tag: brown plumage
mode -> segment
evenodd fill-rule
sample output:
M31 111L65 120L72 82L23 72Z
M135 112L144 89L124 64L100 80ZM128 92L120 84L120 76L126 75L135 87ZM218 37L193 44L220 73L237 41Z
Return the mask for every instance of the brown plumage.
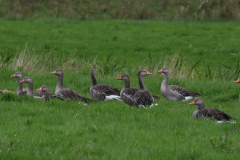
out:
M33 96L35 98L44 98L44 93L39 91L33 92L33 83L32 78L27 76L28 77L26 77L21 81L19 82L22 83L28 83L28 89L26 95Z
M122 101L128 105L133 106L137 105L135 104L134 95L135 93L141 89L135 87L131 88L130 85L130 80L128 75L126 74L122 75L119 79L118 77L117 80L124 80L125 82L125 86L121 89L120 93L121 99L124 100Z
M189 100L193 98L198 97L196 96L201 94L194 92L193 92L183 88L176 85L168 85L168 72L169 74L168 68L165 67L158 71L159 73L163 73L165 74L164 79L161 85L161 92L164 97L169 100L180 101Z
M95 69L92 69L91 74L92 84L90 88L90 94L96 101L100 101L116 99L121 99L120 95L120 91L117 89L109 85L105 84L97 84L96 75L97 73Z
M63 71L59 69L58 69L53 72L50 73L58 76L58 83L55 90L55 95L58 95L65 99L72 100L77 100L87 103L90 101L95 101L95 100L87 98L83 96L77 92L73 90L65 88L63 88Z
M236 119L225 113L217 109L213 108L206 108L205 110L205 105L203 100L201 98L197 98L192 102L188 104L191 105L198 105L198 108L195 112L194 110L193 117L195 119L203 118L208 119L216 119L218 121L225 121L236 120Z
M151 75L153 73L150 73L145 70L140 70L138 75L140 90L135 93L133 97L134 97L135 105L138 107L145 107L149 106L150 108L155 104L154 99L151 93L152 92L147 91L143 81L143 76L147 75Z
M62 97L61 96L50 93L49 94L49 89L47 85L44 85L38 89L37 90L37 91L45 93L44 94L44 102L49 101L49 98L53 99L56 98L62 100L67 100Z
M17 95L21 96L22 95L27 95L27 91L23 91L22 87L22 83L19 81L22 81L23 77L21 72L16 72L16 73L11 76L11 77L15 77L18 78L18 83L17 92L16 90Z

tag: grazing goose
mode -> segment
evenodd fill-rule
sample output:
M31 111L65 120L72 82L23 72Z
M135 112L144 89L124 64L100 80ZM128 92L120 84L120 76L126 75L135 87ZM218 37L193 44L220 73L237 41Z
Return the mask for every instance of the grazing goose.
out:
M197 110L193 112L193 118L196 119L202 118L209 119L215 119L219 122L217 123L221 123L225 121L229 121L228 122L232 120L236 120L236 119L221 111L217 109L213 108L208 108L204 109L205 107L204 101L200 98L194 98L196 99L192 102L188 104L191 105L198 105L198 109ZM234 121L232 121L232 123L237 123Z
M154 104L156 105L158 105L154 103L154 99L151 93L152 92L147 91L143 81L143 76L147 75L151 75L153 73L148 72L145 70L140 70L138 76L140 88L140 90L135 93L133 97L134 97L134 100L137 107L144 107L149 106L151 108Z
M15 77L18 78L18 82L17 93L16 91L17 95L21 96L22 95L26 95L27 93L27 91L23 91L22 87L22 83L19 81L22 81L23 77L22 78L22 73L20 72L16 72L16 73L11 76L11 77Z
M159 73L163 73L165 74L164 79L161 85L161 93L165 98L169 100L180 101L184 101L192 99L196 97L201 94L195 92L189 91L186 89L180 87L176 85L168 85L168 72L169 74L168 68L165 67L158 71Z
M37 91L45 93L44 94L44 102L49 101L49 98L54 99L52 98L57 98L61 100L65 100L65 99L59 96L55 95L51 93L49 93L49 89L47 85L44 85L38 89L37 90Z
M39 91L33 92L33 82L31 77L26 77L21 81L19 82L22 83L28 83L28 89L26 95L29 95L34 97L35 98L44 98L44 93Z
M90 95L97 101L101 101L108 100L119 99L117 100L121 99L120 95L120 91L117 89L109 85L105 84L97 84L96 75L97 73L95 69L92 69L91 74L92 84L90 88Z
M70 89L64 88L63 87L63 71L59 69L56 70L50 73L58 76L58 83L55 90L55 95L60 95L62 98L70 100L79 100L83 102L88 103L90 101L96 101L85 97L81 95L75 91Z
M234 81L234 83L240 83L240 77L238 80ZM240 102L240 93L239 95L239 104Z
M117 80L123 80L125 81L125 85L124 88L121 89L120 94L121 98L125 104L126 103L128 105L132 106L136 105L134 99L134 94L141 89L135 87L131 88L130 87L130 80L128 75L126 74L122 75L119 79L118 77Z

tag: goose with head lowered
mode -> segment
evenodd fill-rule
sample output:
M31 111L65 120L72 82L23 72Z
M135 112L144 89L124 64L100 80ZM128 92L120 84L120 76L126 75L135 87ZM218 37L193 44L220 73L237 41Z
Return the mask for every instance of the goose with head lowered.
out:
M135 93L133 97L134 97L135 104L138 108L141 107L145 107L143 108L150 107L150 108L154 105L158 105L154 102L154 98L151 92L147 90L146 89L146 88L143 81L143 77L147 75L151 75L153 73L148 72L145 70L140 70L138 75L140 90Z
M97 73L95 69L92 69L91 74L92 84L90 88L90 94L92 97L93 98L97 101L111 100L115 99L119 100L121 99L120 95L120 91L117 89L109 85L105 84L97 84L96 75Z
M44 85L38 89L37 90L37 91L45 93L44 94L44 102L49 101L49 98L54 99L52 98L57 98L61 100L65 100L65 99L57 95L55 95L51 93L49 93L49 89L47 85Z
M77 100L87 103L90 101L95 101L95 100L87 98L83 96L77 92L73 90L65 88L63 88L63 80L64 74L63 76L63 71L59 69L56 70L50 73L58 76L58 83L55 90L55 95L58 95L65 99L72 100Z
M161 93L165 98L169 100L180 101L184 101L192 99L196 97L201 94L194 92L193 92L183 88L176 85L168 85L168 80L169 72L168 68L165 67L158 71L160 73L164 73L164 79L161 85Z
M234 81L234 83L240 83L240 77L238 80ZM240 93L239 95L239 104L240 102Z
M33 82L31 77L28 76L26 77L21 81L19 82L24 83L28 83L28 89L26 95L29 95L34 97L35 98L44 98L44 93L39 91L33 92Z
M193 117L194 119L198 119L203 118L212 120L213 119L217 120L218 124L219 123L227 122L236 123L235 118L217 109L213 108L206 108L205 110L205 105L203 100L200 98L194 98L196 99L192 102L188 104L191 105L198 105L198 109L197 110L193 112Z
M17 93L16 91L17 95L21 96L22 95L26 95L27 93L27 91L23 91L22 87L22 83L19 81L22 81L23 77L21 72L17 72L11 76L11 77L15 77L18 78L18 82Z

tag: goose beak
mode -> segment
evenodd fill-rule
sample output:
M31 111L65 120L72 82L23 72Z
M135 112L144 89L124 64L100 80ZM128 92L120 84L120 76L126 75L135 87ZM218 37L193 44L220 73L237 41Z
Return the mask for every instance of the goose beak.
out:
M151 75L153 73L147 72L147 75Z
M239 78L238 80L234 81L234 83L240 83L240 82Z
M37 89L37 91L42 91L42 88L38 88L40 89Z
M56 71L54 71L49 74L56 74Z
M195 105L195 101L194 101L190 103L188 104L190 105Z
M16 74L15 74L10 77L16 77Z
M162 69L157 72L162 73L163 73Z
M23 83L26 81L24 79L21 81L19 82Z
M120 77L118 78L116 79L118 80L122 80L122 78Z

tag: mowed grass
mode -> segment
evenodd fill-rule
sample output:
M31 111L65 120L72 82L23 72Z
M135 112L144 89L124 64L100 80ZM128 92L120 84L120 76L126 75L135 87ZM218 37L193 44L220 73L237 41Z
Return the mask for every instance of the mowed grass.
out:
M72 53L81 58L86 58L91 61L95 58L102 60L111 53L115 56L120 56L133 66L142 63L151 53L153 62L164 61L168 55L172 55L178 53L190 59L191 64L203 57L205 64L210 64L215 71L220 66L218 62L228 63L229 59L239 54L239 37L240 31L239 22L203 22L181 21L155 21L145 20L141 21L121 20L89 20L83 21L79 20L59 19L32 19L21 21L11 21L0 19L1 24L0 31L1 36L0 38L1 42L0 47L2 53L18 53L27 44L30 50L36 50L39 55L42 53L47 54L51 54L63 57Z
M68 56L71 52L75 52L75 56L86 55L85 60L92 64L94 59L104 60L112 51L114 56L125 57L129 66L118 72L106 75L98 73L97 78L99 84L108 84L120 89L124 86L124 82L116 80L126 71L130 73L131 87L138 87L137 73L139 69L150 69L153 75L144 77L145 86L154 94L161 98L155 101L159 104L150 109L137 109L126 105L118 100L94 103L87 105L73 101L69 102L54 100L44 104L42 99L34 99L30 97L18 97L11 93L0 96L0 110L1 114L0 129L0 158L5 159L111 159L238 159L240 148L239 131L239 107L238 96L240 86L231 80L214 79L216 80L186 78L182 80L170 75L169 84L175 84L193 91L200 93L205 103L206 107L219 109L238 119L236 124L227 123L218 125L215 121L200 120L196 121L192 119L192 114L198 107L187 104L191 102L175 102L164 99L160 92L160 86L164 76L159 74L146 63L148 54L152 54L152 68L161 68L166 56L173 54L177 52L193 60L203 57L205 62L212 62L213 68L218 69L219 60L227 62L232 49L236 49L234 54L239 55L237 22L203 22L185 22L133 21L81 21L57 19L38 19L40 20L10 21L1 20L4 25L0 27L1 33L6 37L1 45L1 52L7 53L9 47L11 52L17 52L27 43L30 49L40 47L39 52L51 53L56 56L61 55ZM89 90L91 83L90 72L92 68L88 67L83 70L64 70L64 87L73 89L85 96L90 98ZM35 90L44 85L48 85L53 94L57 83L57 76L49 74L53 70L37 72L24 71L20 69L24 76L32 76ZM5 64L0 70L1 81L0 90L6 89L14 92L17 87L17 78L10 78L16 71L10 68ZM212 33L220 38L204 38L204 36L194 36L198 31L206 37ZM158 38L164 33L173 33L174 29L176 33L164 39ZM59 38L60 34L57 30L58 25L62 30L63 36ZM193 26L190 33L184 28L189 25ZM191 41L192 47L181 45ZM222 51L217 47L217 43L222 43ZM188 38L182 35L176 36L180 32L184 32ZM136 46L141 46L143 50L135 50ZM128 41L127 37L131 37L134 42ZM119 31L112 29L117 25ZM23 88L27 88L27 84L23 84ZM156 31L150 34L151 29ZM202 54L197 53L202 50ZM209 54L210 50L214 51Z

